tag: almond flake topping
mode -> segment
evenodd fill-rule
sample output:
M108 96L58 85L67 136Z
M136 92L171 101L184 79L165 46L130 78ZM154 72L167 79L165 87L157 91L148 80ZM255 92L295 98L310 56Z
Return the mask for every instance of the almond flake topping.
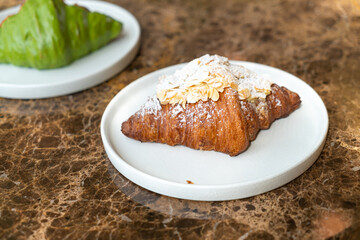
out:
M219 98L219 93L223 92L226 87L230 87L238 91L240 99L252 100L258 98L264 99L271 91L271 81L267 78L259 75L240 65L230 63L226 57L215 55L209 55L207 54L190 62L181 69L177 70L173 75L167 75L160 77L157 87L157 96L162 104L181 104L184 108L186 103L194 103L200 100L205 101L211 99L216 102Z

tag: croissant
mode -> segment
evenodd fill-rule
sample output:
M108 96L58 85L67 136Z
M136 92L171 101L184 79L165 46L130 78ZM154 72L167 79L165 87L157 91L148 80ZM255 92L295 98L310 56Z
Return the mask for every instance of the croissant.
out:
M40 69L51 69L65 66L86 55L101 48L117 37L122 30L122 23L115 20L108 16L95 12L91 12L86 8L75 5L67 5L61 0L27 0L22 6L20 10L17 14L7 17L4 21L0 23L0 63L6 63L24 67L30 67Z
M180 104L161 104L158 98L154 97L149 99L141 108L126 121L122 123L121 130L127 137L144 142L153 142L164 143L172 146L177 145L184 145L193 149L212 150L225 153L234 156L246 150L249 146L250 142L255 139L260 129L268 129L273 121L279 118L285 117L298 108L301 102L300 98L298 94L275 84L271 84L271 93L263 99L256 99L251 101L245 100L241 100L237 91L230 87L225 88L223 92L219 93L219 99L215 101L211 99L204 101L200 100L195 103L186 103L185 108Z

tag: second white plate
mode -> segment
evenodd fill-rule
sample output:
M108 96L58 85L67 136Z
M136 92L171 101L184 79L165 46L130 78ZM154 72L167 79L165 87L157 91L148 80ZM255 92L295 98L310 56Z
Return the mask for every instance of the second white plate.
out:
M41 70L19 67L8 64L0 64L0 97L25 99L53 97L77 92L91 87L97 85L113 76L125 68L134 58L138 52L140 40L140 25L134 16L126 10L116 5L102 1L86 0L66 0L67 5L77 4L85 7L91 11L95 11L109 16L123 23L123 30L119 37L102 48L78 60L67 66L61 68L48 70ZM20 5L0 12L0 22L8 16L19 12Z
M328 129L328 117L326 109L320 97L311 87L297 77L276 68L250 62L232 61L232 63L240 64L260 74L268 74L274 82L298 93L302 101L300 108L285 118L275 121L269 129L260 131L256 139L251 144L248 150L235 157L231 157L220 152L194 150L183 146L172 147L164 144L152 143L142 143L126 137L121 133L121 124L129 117L138 110L148 97L154 95L159 76L166 74L171 74L182 66L182 64L162 69L144 76L129 85L116 95L105 110L101 124L101 134L105 149L112 163L119 172L135 183L149 190L172 197L195 200L211 201L244 198L265 192L283 185L297 177L312 165L319 155L323 147ZM187 180L192 182L195 184L187 184Z

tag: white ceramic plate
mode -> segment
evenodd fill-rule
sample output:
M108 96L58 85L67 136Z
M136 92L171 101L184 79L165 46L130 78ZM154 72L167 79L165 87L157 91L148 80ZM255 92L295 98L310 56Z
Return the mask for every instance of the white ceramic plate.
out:
M219 152L194 150L183 146L172 147L164 144L154 143L142 143L126 137L121 133L121 123L138 110L148 97L154 95L159 76L172 73L183 65L182 64L169 67L151 73L133 82L116 95L107 107L102 118L101 127L102 140L109 158L118 171L135 183L151 191L172 197L195 200L216 201L243 198L259 194L274 189L287 183L301 174L312 165L319 155L323 147L328 129L328 117L326 109L320 97L311 87L297 77L276 68L250 62L232 61L232 63L240 64L260 74L268 74L274 82L298 93L302 101L300 108L285 118L276 120L269 129L260 131L256 139L251 144L247 150L234 158ZM191 181L195 184L187 184L187 180Z
M91 87L97 85L113 76L122 70L133 60L139 48L140 36L140 27L138 22L134 16L126 10L120 7L110 3L100 1L88 0L66 0L66 4L77 4L85 7L92 11L96 11L109 16L123 23L123 31L119 37L102 48L80 59L65 67L56 69L46 70L39 70L35 69L18 67L7 64L0 64L0 97L25 99L53 97L77 92ZM19 11L20 5L0 12L0 22L9 15L14 14Z

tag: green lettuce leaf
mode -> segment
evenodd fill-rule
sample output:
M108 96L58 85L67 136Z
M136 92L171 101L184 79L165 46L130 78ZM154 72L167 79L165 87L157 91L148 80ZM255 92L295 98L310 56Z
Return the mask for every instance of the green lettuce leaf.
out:
M10 16L0 25L0 63L8 63L19 66L41 69L47 69L63 67L80 58L102 47L118 36L123 28L121 23L105 15L95 12L90 12L85 8L75 5L72 6L64 4L63 0L27 0L16 15Z

